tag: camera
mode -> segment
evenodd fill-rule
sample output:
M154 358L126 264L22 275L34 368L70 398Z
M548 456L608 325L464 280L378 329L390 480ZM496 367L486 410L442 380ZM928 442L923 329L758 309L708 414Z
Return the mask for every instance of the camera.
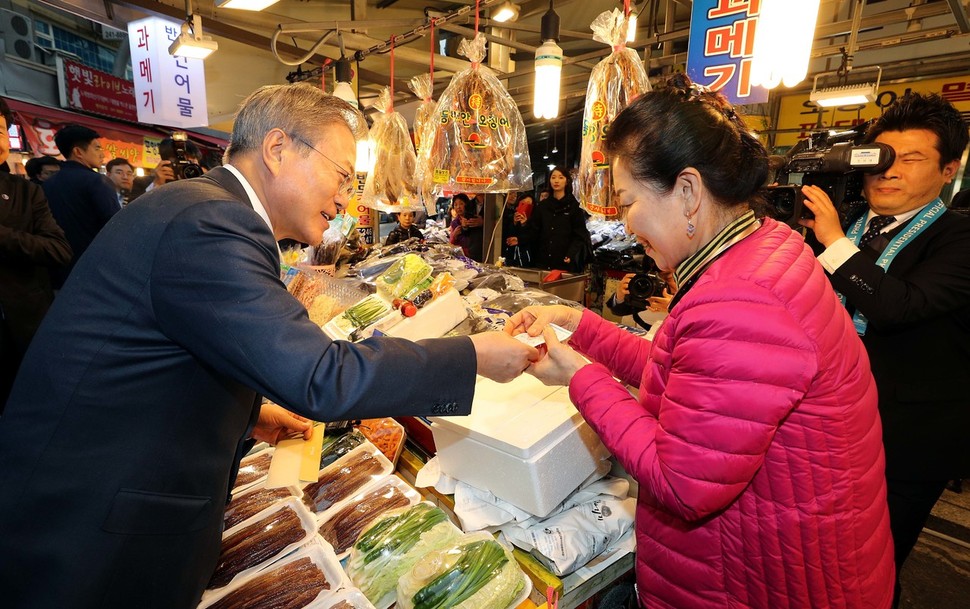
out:
M176 180L194 178L202 176L204 173L201 166L188 158L187 151L188 135L184 132L174 132L171 137L173 145L174 157L171 161Z
M626 301L629 305L638 310L649 308L648 298L657 297L663 296L666 285L665 281L654 271L637 273L630 279Z
M836 133L815 133L792 148L785 157L773 157L768 163L776 169L775 185L768 186L766 196L767 204L766 215L800 229L798 220L814 216L804 204L804 196L801 191L801 185L814 185L823 189L830 198L839 215L843 229L868 206L863 196L863 175L881 173L891 167L895 159L895 152L889 145L878 143L862 144L869 125L868 121L850 130Z

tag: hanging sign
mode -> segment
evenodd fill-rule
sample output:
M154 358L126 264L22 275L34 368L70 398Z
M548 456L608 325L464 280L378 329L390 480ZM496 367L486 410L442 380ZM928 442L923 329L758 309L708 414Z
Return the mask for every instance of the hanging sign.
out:
M172 56L168 53L169 45L180 35L181 27L179 23L154 17L150 17L129 23L128 28L138 121L180 128L188 128L208 125L204 63L201 59Z
M753 59L754 40L760 9L761 0L694 0L692 7L687 67L687 73L693 82L707 86L723 95L733 104L750 104L767 102L768 89L751 86L751 66Z
M136 108L133 82L89 67L70 59L57 55L56 60L61 108L68 108L137 123L138 118Z

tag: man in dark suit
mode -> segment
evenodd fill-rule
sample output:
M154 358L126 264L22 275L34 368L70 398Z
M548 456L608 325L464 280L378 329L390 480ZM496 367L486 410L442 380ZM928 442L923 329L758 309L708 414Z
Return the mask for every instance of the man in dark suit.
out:
M894 164L883 173L865 176L863 190L870 209L844 233L831 201L819 187L805 186L802 190L816 219L801 222L812 229L822 250L819 259L837 291L842 294L867 348L877 386L885 447L889 510L894 541L897 574L912 549L931 510L949 480L970 475L970 455L965 438L970 426L970 277L970 219L947 209L940 199L941 191L955 176L968 141L968 127L958 111L937 95L905 95L882 115L867 133L867 140L890 145L896 153Z
M280 282L278 238L316 243L353 189L356 138L364 134L363 117L346 103L306 84L263 87L245 100L236 118L225 165L200 178L166 184L131 204L105 227L69 278L26 355L0 427L0 584L4 608L47 607L65 609L97 607L195 608L218 560L225 502L249 436L274 441L288 431L306 432L310 425L274 406L260 407L260 395L319 421L398 415L455 415L470 412L476 372L502 382L515 378L539 353L500 333L413 342L388 337L356 343L329 340Z
M62 231L52 217L41 187L20 177L4 172L0 174L0 416L24 353L54 297L48 273L51 268L65 265L71 260L71 249ZM10 151L7 127L13 120L5 101L0 98L0 165L5 166Z
M59 171L43 183L43 188L55 220L64 231L74 253L74 260L64 273L55 276L56 287L60 287L76 261L82 256L91 242L105 224L120 208L115 190L107 178L99 173L104 155L98 133L89 128L77 125L66 125L55 134L55 143L65 159Z

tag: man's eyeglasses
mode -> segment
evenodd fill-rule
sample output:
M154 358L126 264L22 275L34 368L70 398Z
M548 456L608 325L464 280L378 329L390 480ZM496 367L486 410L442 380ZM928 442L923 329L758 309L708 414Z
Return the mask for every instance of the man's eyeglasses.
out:
M319 154L334 166L342 178L341 182L338 186L338 193L343 194L350 198L353 194L356 187L356 175L345 170L335 161L325 154L317 149L311 144L302 138L294 138L299 142Z

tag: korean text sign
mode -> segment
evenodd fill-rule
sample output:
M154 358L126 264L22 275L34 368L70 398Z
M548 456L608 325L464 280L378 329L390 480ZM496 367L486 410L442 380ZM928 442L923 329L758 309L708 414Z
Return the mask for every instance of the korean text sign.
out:
M169 55L168 47L180 35L180 23L154 17L133 21L128 28L138 121L181 128L208 126L204 64L202 60Z
M752 87L750 80L755 36L761 0L693 0L687 66L687 73L693 82L707 86L723 95L733 104L764 103L768 97L768 90L762 87Z

